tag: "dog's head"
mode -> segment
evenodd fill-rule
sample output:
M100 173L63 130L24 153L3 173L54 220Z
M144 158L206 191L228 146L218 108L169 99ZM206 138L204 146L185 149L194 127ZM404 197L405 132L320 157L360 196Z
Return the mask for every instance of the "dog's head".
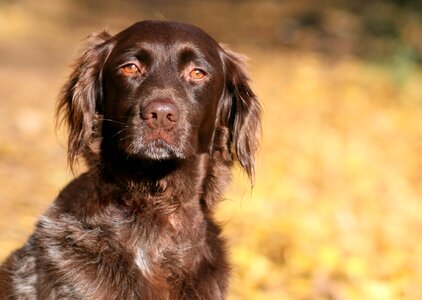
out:
M87 48L77 63L60 99L58 111L70 127L68 156L71 166L79 155L100 157L107 151L117 152L128 158L157 161L177 159L183 160L205 152L226 151L232 159L237 159L251 178L254 170L254 153L257 147L260 124L260 106L248 83L248 79L243 67L243 61L240 56L224 49L207 34L195 26L173 22L145 21L136 24L113 36L105 32L91 37ZM100 141L101 147L94 147Z

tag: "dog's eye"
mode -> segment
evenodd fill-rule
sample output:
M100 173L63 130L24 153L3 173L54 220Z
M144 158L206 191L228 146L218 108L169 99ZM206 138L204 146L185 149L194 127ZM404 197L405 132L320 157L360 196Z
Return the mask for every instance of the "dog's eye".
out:
M206 72L201 69L197 68L193 69L189 74L190 78L194 80L201 80L206 76Z
M128 76L132 76L140 72L140 71L137 65L133 63L126 65L122 67L121 66L121 71L124 75Z

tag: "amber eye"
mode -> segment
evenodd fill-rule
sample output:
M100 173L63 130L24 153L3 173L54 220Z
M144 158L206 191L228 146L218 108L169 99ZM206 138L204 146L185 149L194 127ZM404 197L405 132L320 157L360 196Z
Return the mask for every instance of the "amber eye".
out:
M126 65L121 68L122 73L127 76L131 76L137 74L139 71L139 67L138 69L137 65L132 63L133 64L130 64Z
M196 68L192 70L189 74L190 78L194 80L199 80L203 79L206 75L205 71L202 70L198 68Z

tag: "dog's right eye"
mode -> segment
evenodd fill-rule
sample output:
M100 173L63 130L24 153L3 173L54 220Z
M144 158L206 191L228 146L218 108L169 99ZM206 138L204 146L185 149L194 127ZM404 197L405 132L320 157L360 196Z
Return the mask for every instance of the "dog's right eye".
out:
M141 72L140 71L137 65L133 63L131 63L121 67L121 69L120 70L123 75L128 76L132 76L137 74Z

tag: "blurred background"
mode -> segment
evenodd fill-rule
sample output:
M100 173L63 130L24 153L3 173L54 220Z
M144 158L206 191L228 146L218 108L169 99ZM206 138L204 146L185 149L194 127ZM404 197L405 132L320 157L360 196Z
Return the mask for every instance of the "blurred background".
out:
M258 157L257 181L251 193L249 183L239 170L235 170L234 181L225 201L220 204L217 217L224 225L234 268L229 300L250 299L357 299L361 300L422 299L422 125L422 2L401 0L369 1L302 0L224 1L155 1L0 0L0 260L4 259L10 251L22 245L32 231L36 220L72 176L66 165L65 135L60 131L55 135L54 124L55 101L86 36L105 29L115 33L141 19L167 19L197 24L219 41L250 57L249 67L253 88L263 103L263 141Z

